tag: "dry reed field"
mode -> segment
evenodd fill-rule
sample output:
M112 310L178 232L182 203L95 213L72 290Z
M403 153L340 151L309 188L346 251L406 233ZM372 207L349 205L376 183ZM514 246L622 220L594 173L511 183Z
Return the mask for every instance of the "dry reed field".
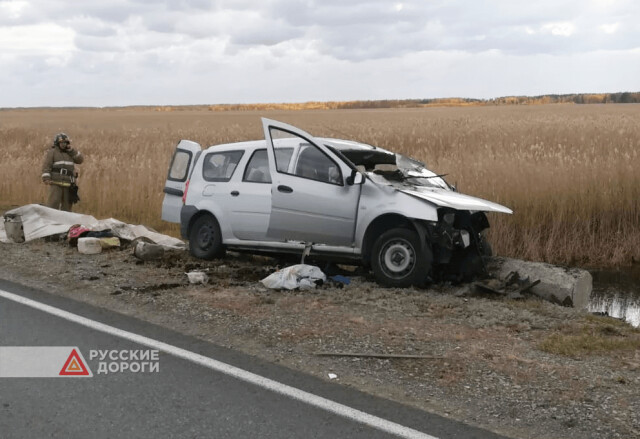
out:
M74 210L101 218L112 217L128 222L146 224L160 231L177 234L177 227L160 221L163 184L174 145L182 138L194 140L204 145L263 138L259 116L288 122L319 136L353 139L407 154L423 161L435 172L449 174L446 178L463 192L498 202L513 208L514 216L491 214L490 239L497 254L572 265L593 266L625 265L640 258L640 104L610 105L564 105L402 109L214 112L205 109L181 108L170 112L147 109L41 109L0 111L0 135L4 157L0 165L0 203L2 207L44 202L47 188L40 183L41 162L56 133L62 131L70 135L74 147L85 153L85 163L80 166L80 202Z

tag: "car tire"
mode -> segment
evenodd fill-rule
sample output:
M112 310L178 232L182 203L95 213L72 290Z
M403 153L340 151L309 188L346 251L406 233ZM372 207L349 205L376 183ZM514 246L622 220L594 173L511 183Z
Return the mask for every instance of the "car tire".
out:
M221 231L217 220L211 215L207 214L199 217L195 220L189 231L189 239L190 253L197 258L210 260L216 258L224 257L225 249L222 243Z
M371 262L371 267L378 283L384 286L402 288L409 287L413 285L422 286L430 275L432 258L431 251L427 245L421 245L419 236L415 231L402 228L396 228L383 233L375 242L372 249Z

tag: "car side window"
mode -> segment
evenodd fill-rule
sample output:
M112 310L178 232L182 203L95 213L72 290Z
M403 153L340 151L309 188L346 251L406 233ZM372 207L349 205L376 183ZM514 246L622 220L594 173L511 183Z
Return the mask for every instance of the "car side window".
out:
M269 168L267 153L266 149L259 150L256 150L248 162L243 177L243 181L247 182L264 183L271 183L271 180Z
M277 170L280 172L286 173L288 169L291 158L293 154L293 148L279 148L275 150L275 154L277 166Z
M294 175L328 183L337 184L341 184L342 180L340 171L338 166L318 148L310 144L302 144L294 171Z
M210 153L205 156L203 163L203 178L207 181L215 181L224 182L230 180L244 152L242 151L226 151L224 152Z
M287 167L282 166L283 158L279 157L277 153L279 148L299 146L299 150L294 168L290 174L300 177L332 184L343 185L343 180L340 168L336 162L335 162L319 148L306 139L295 134L276 128L271 127L270 131L276 154L276 162L278 172L287 173ZM291 159L290 155L287 159L287 165Z

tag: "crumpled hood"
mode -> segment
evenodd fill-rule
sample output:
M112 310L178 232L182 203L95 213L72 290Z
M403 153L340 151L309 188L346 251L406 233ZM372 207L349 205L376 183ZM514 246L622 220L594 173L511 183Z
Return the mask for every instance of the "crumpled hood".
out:
M514 213L511 209L496 203L479 198L439 188L415 187L415 190L407 189L397 189L402 192L428 201L442 207L448 207L460 210L480 211L489 212L497 212L510 214Z

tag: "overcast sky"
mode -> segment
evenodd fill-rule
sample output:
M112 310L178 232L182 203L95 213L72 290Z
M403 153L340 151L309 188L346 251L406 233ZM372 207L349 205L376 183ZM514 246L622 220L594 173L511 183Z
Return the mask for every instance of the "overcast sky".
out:
M113 106L143 104L197 104L458 97L489 98L510 95L533 95L554 93L640 91L640 0L419 0L397 1L355 0L82 0L0 0L0 107L31 106Z

